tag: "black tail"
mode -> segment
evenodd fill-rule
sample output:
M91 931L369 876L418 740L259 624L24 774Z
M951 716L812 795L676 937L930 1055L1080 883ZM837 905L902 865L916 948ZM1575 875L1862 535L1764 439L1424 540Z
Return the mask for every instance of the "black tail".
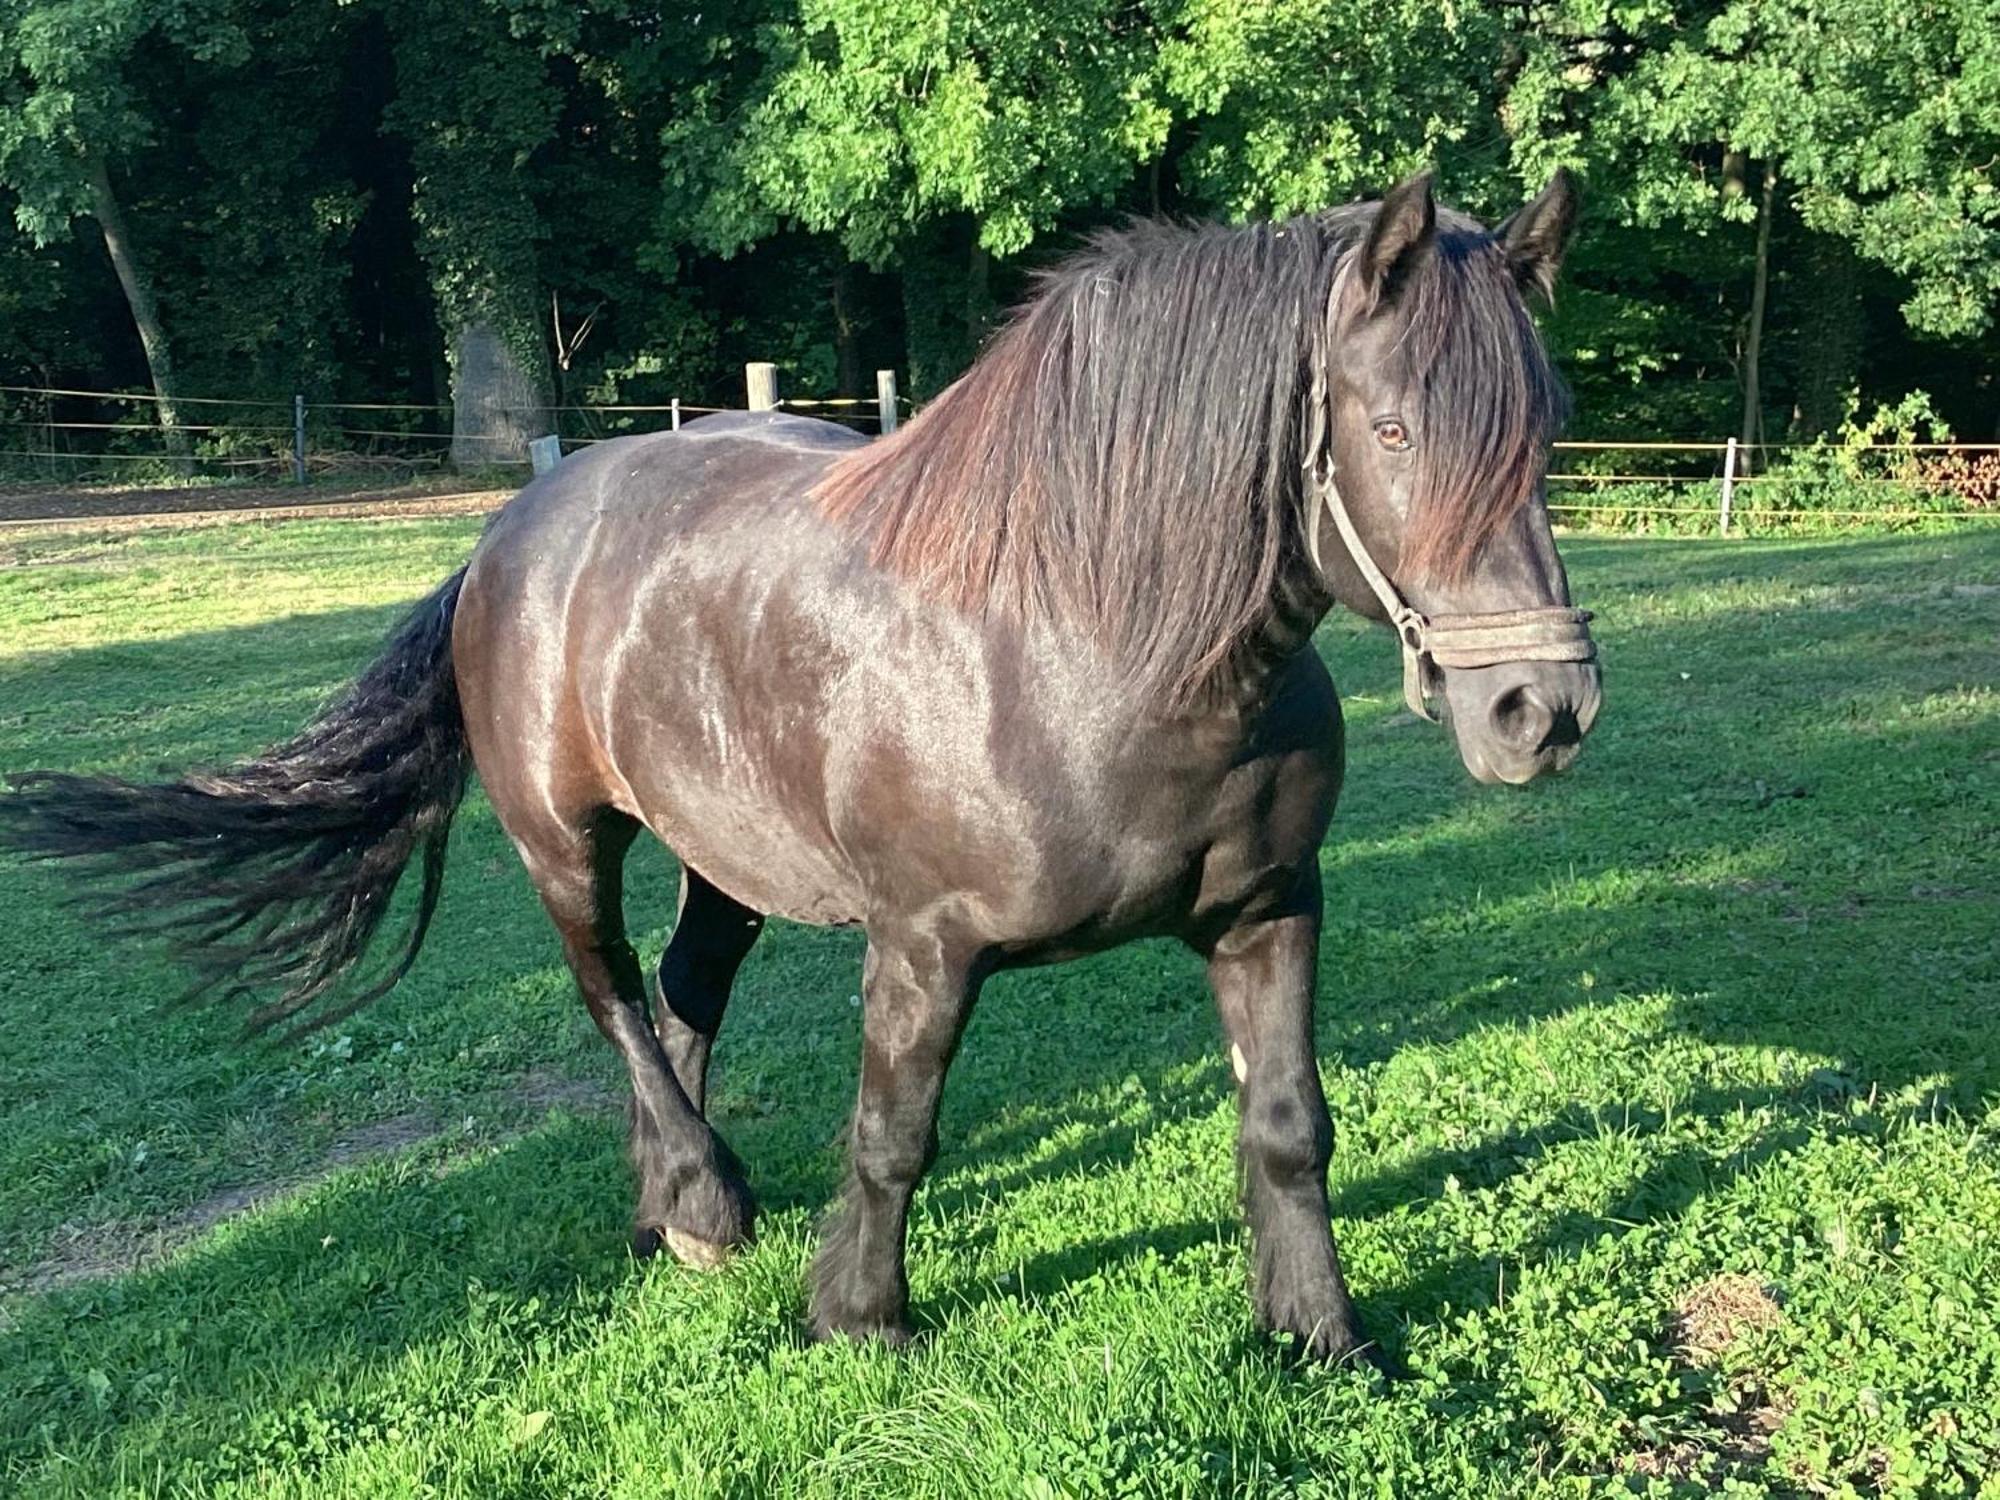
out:
M414 919L395 965L358 995L312 1017L308 1026L339 1019L387 992L408 970L421 946L440 893L448 833L471 770L451 658L451 626L464 574L460 571L410 613L373 666L296 738L244 763L155 786L45 771L15 776L15 793L0 797L0 840L42 858L83 857L90 875L139 874L144 878L116 889L103 904L125 930L164 934L200 975L191 994L279 994L252 1012L249 1025L258 1031L320 1000L361 958L381 923L405 865L421 849L423 887Z

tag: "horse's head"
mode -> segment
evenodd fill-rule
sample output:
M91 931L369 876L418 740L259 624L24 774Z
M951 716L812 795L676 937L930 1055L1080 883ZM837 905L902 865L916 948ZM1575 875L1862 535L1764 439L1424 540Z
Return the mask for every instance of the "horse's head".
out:
M1481 781L1521 783L1572 764L1600 706L1599 670L1583 613L1573 608L1543 498L1549 444L1562 417L1563 397L1525 306L1526 293L1548 294L1575 216L1575 192L1566 173L1493 232L1435 205L1428 173L1401 184L1372 210L1335 278L1327 312L1329 338L1315 378L1307 532L1327 583L1341 603L1397 629L1405 652L1405 698L1420 715L1441 700L1468 770Z

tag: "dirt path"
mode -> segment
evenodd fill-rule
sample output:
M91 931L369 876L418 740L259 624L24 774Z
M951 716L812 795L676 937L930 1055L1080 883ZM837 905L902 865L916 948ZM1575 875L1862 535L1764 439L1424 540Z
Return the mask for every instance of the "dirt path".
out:
M224 1222L325 1183L336 1174L440 1140L451 1132L429 1113L406 1113L360 1126L336 1139L317 1160L278 1178L234 1184L150 1222L100 1223L77 1222L59 1229L43 1258L14 1272L0 1265L0 1300L17 1293L36 1294L123 1275L157 1264ZM464 1151L489 1150L515 1139L558 1113L614 1118L620 1109L620 1098L601 1083L546 1070L531 1070L510 1080L499 1093L505 1104L503 1120L463 1139ZM0 1305L0 1331L6 1327L7 1311Z
M118 527L198 524L227 519L272 520L304 517L337 518L379 515L459 514L493 508L513 492L506 489L474 488L461 481L431 480L422 482L375 486L133 487L83 488L0 486L0 526L10 530L110 523Z

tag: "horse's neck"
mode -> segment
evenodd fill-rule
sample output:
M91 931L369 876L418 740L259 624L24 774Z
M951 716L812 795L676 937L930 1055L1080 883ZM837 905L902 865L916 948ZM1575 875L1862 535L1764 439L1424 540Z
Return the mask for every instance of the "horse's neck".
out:
M1239 654L1232 668L1231 696L1246 708L1262 702L1278 672L1298 651L1309 648L1315 630L1334 602L1313 563L1300 557L1282 571L1258 632Z

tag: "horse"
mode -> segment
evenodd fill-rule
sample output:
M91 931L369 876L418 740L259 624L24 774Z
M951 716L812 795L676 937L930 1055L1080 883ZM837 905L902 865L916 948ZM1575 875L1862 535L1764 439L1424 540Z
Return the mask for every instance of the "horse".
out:
M911 1336L904 1247L911 1197L936 1154L939 1094L982 983L992 974L1167 935L1203 955L1236 1084L1254 1315L1283 1344L1325 1361L1375 1357L1344 1283L1325 1187L1333 1136L1313 1039L1323 842L1344 774L1341 704L1311 637L1335 602L1396 630L1411 711L1448 722L1465 767L1482 782L1520 783L1570 766L1600 707L1599 663L1552 539L1544 495L1548 447L1566 406L1528 307L1550 291L1577 212L1564 174L1494 230L1438 204L1426 173L1371 201L1280 222L1228 227L1138 222L1099 235L1041 283L963 377L897 432L877 439L783 412L731 413L590 447L528 484L492 518L466 565L413 610L376 662L296 737L245 762L156 784L47 772L18 776L0 808L8 843L107 877L105 909L173 940L206 994L259 998L249 1024L295 1029L350 1013L408 971L438 904L452 816L475 771L554 925L583 1003L630 1073L635 1249L710 1268L753 1239L755 1208L742 1165L705 1118L709 1062L738 969L770 917L865 930L863 1042L844 1188L822 1231L809 1293L810 1332L902 1343ZM682 870L677 921L650 990L622 913L621 866L642 830L675 850ZM395 957L367 984L363 959L411 862L421 874Z

